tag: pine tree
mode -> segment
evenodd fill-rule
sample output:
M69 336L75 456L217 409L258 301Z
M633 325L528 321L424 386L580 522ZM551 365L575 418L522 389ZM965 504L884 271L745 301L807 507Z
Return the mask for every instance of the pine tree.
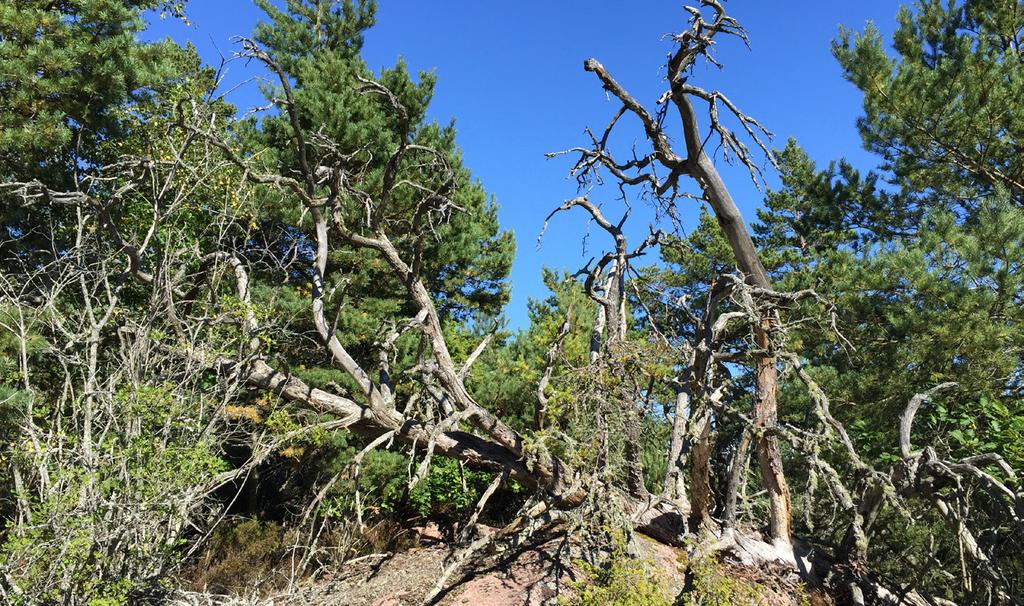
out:
M833 413L850 427L856 440L880 462L899 460L894 436L900 415L909 397L944 381L956 381L956 389L924 407L914 431L916 443L933 448L943 456L961 458L985 452L999 452L1018 472L1024 468L1022 405L1024 401L1024 226L1021 142L1024 135L1020 99L1024 97L1024 57L1020 43L1024 25L1024 5L1014 0L940 2L936 0L901 9L894 38L896 57L887 55L878 31L870 25L862 36L843 30L833 49L849 80L863 92L865 114L858 122L865 146L879 156L879 168L863 176L842 159L821 170L794 141L780 153L782 188L769 194L754 231L777 282L789 289L816 287L835 307L841 339L826 326L805 324L790 331L787 347L799 353L833 402ZM922 507L919 528L900 531L876 547L877 569L903 575L904 565L886 543L926 547L928 527L944 566L956 567L956 539ZM985 548L1005 571L1022 570L1011 530ZM985 599L981 590L975 595L931 572L921 582L931 593L954 595L959 603ZM782 399L798 410L802 405L804 386L790 382Z
M430 265L431 284L442 297L445 313L461 320L476 312L495 314L507 300L507 287L503 282L509 271L514 248L511 232L498 231L496 205L462 163L461 153L456 146L454 121L444 126L425 118L436 82L433 72L423 72L414 80L401 58L393 68L384 68L376 78L394 94L406 113L404 125L381 95L367 94L364 83L374 75L360 56L364 31L374 24L375 2L333 3L290 0L287 12L279 10L264 0L258 1L272 21L258 25L255 37L294 81L294 95L304 126L315 125L333 145L331 156L357 156L356 161L372 158L361 179L371 185L383 178L384 161L398 145L401 132L410 131L413 143L441 150L457 176L449 194L459 207L421 255ZM291 133L283 115L265 117L259 142L266 145L279 169L287 170L296 164L287 142ZM389 202L388 211L395 221L408 221L412 230L424 229L412 219L418 199L416 191L406 191ZM268 87L268 96L276 93Z
M0 110L0 180L39 178L54 187L71 187L74 170L103 160L97 155L99 142L120 135L126 126L115 110L126 104L142 100L180 76L179 63L185 50L168 41L152 44L138 42L136 35L146 27L141 15L147 10L160 9L182 17L183 3L160 0L18 0L0 5Z
M897 17L899 25L893 39L896 58L886 54L879 31L870 24L860 36L843 29L832 49L848 80L864 93L864 116L858 122L866 147L879 155L894 181L902 190L935 197L935 202L966 213L977 207L978 197L991 194L1001 186L1017 206L1024 205L1024 156L1021 152L1024 135L1024 111L1019 100L1024 97L1024 50L1021 39L1024 26L1024 5L1018 0L967 0L963 3L920 0L912 8L903 5Z

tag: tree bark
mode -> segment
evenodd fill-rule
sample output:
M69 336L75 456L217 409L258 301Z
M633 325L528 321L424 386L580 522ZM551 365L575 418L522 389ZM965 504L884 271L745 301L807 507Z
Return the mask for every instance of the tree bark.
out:
M677 390L672 432L669 450L668 466L664 480L663 498L675 504L684 512L688 512L691 508L686 489L686 483L684 479L684 473L687 456L684 447L687 424L690 412L690 395L684 385L678 385Z
M710 459L712 450L710 412L706 409L701 411L695 420L691 432L691 437L694 441L691 453L691 508L689 516L691 531L697 533L704 524L709 520L713 497L710 485Z
M735 530L737 519L737 504L741 481L746 471L750 444L752 440L750 430L744 429L732 461L726 492L726 500L723 523L723 531Z

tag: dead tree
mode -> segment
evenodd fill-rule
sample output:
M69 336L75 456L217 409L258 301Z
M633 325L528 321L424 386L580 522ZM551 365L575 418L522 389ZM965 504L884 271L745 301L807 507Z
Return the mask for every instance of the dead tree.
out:
M767 290L771 290L771 283L740 213L706 148L712 137L716 138L726 158L734 157L747 167L756 181L760 171L748 147L720 119L720 108L731 114L772 163L774 157L759 137L771 135L760 123L744 114L723 93L703 89L688 82L693 69L701 59L717 65L709 50L719 35L735 35L746 41L746 34L740 25L727 15L718 0L702 0L700 8L686 7L691 16L689 29L672 37L678 45L666 64L668 89L658 100L659 110L651 112L616 80L596 58L584 61L584 70L596 74L606 92L622 104L599 138L590 134L591 146L567 150L580 154L572 173L584 184L600 179L600 172L608 172L621 187L639 186L662 208L671 214L682 196L682 178L691 178L700 190L702 199L710 205L735 257L736 264L749 284ZM754 397L754 418L758 431L755 438L762 480L768 491L770 503L770 534L774 540L784 543L790 542L790 497L773 428L777 421L777 370L771 335L776 318L770 313L758 320L755 332L755 345L759 352L756 359L756 387ZM639 120L651 150L644 155L623 161L608 149L609 137L625 114ZM673 148L665 117L671 106L677 112L685 148L680 152ZM710 132L706 134L701 129L694 102L707 105ZM710 9L710 18L700 9Z
M633 260L644 255L647 250L658 244L661 234L655 230L633 250L629 249L627 238L622 229L629 216L627 211L615 225L607 219L599 207L586 197L578 197L566 201L547 216L544 228L555 214L578 207L586 211L594 222L611 237L614 243L614 251L606 253L592 266L578 272L584 275L583 291L598 305L591 342L590 359L592 365L599 365L620 355L627 331L626 281ZM644 481L641 457L642 430L645 414L642 405L638 405L636 394L618 398L625 410L625 427L626 489L633 497L646 500L650 497ZM603 279L603 287L599 289L596 284Z

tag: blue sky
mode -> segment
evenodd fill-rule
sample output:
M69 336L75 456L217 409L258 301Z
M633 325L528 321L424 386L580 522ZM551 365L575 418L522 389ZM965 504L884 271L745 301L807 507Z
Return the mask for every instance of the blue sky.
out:
M603 233L592 230L584 251L585 216L564 214L553 221L538 249L537 236L549 211L577 193L575 181L565 177L572 163L569 158L545 159L545 153L585 144L584 127L601 130L619 106L607 99L595 77L582 70L583 59L596 57L639 99L652 107L663 89L661 65L672 46L664 35L687 27L682 2L548 1L531 0L516 2L379 0L378 25L367 34L364 56L372 69L390 66L402 55L412 71L435 70L439 81L429 117L445 123L455 118L465 163L497 199L501 225L515 233L518 250L512 273L513 295L507 314L514 329L527 325L527 298L547 295L540 278L542 266L574 270L608 245ZM749 31L750 51L738 40L721 38L715 55L726 69L699 68L692 81L706 89L719 89L774 133L778 148L794 136L820 164L844 156L863 169L874 167L874 159L862 149L854 121L860 114L860 95L842 76L829 50L840 24L859 30L871 19L886 37L893 31L898 3L892 0L861 0L854 2L731 0L726 8ZM232 36L250 33L263 14L247 0L192 0L188 12L192 25L154 18L146 37L191 41L206 60L214 64L233 51ZM722 166L723 175L748 223L763 199L743 168ZM242 109L262 104L255 84L248 82L230 97ZM627 231L636 241L646 234L649 214L639 210L631 216ZM596 191L592 197L617 219L622 207L611 191ZM242 63L231 63L225 86L243 83L255 73ZM628 153L632 134L625 130L618 149ZM769 171L768 186L778 182ZM696 217L696 201L688 216Z

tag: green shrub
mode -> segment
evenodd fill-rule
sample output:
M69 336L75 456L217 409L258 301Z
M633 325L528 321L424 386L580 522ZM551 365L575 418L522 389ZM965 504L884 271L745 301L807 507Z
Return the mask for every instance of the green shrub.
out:
M691 561L688 571L688 590L681 597L681 606L749 606L761 603L762 589L753 582L726 573L714 557L707 556Z
M17 497L19 517L9 519L0 548L0 568L28 605L53 603L116 606L129 604L139 593L159 589L159 581L178 564L189 518L204 506L202 486L225 467L216 448L204 431L208 420L195 414L196 405L183 397L171 385L130 386L92 402L97 428L109 423L120 430L98 433L88 444L79 433L43 432L36 426L33 441L27 435L7 445L4 454L13 472L23 478ZM61 427L50 418L41 420L40 426ZM71 420L63 417L60 422L70 426Z
M618 533L614 538L612 552L604 566L597 566L583 562L578 563L582 576L581 580L570 583L570 587L576 594L563 602L564 606L672 606L672 600L668 598L664 580L655 563L628 553L624 536Z
M409 499L414 511L421 516L435 515L452 518L471 512L480 496L492 479L489 474L460 467L459 462L453 459L438 458L433 460L427 475L410 493Z

